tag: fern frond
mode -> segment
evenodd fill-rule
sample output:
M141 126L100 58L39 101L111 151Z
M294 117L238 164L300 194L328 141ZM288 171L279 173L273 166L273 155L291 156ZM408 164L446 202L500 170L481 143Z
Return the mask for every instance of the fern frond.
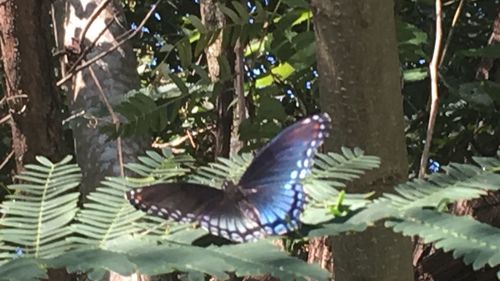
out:
M150 275L164 273L175 270L186 271L196 271L209 274L221 279L228 279L226 272L234 272L238 276L256 275L268 273L282 280L327 280L329 276L328 272L321 269L316 265L311 265L297 258L288 256L285 252L281 251L269 242L264 240L254 243L250 243L217 247L202 248L185 245L178 245L160 246L153 249L141 250L131 255L131 261L137 265L141 272ZM157 270L161 268L161 272Z
M391 228L396 232L400 232L404 235L409 236L417 235L422 238L428 243L433 243L434 247L445 250L445 252L452 251L454 258L462 258L466 264L472 264L473 269L476 270L487 265L493 267L500 264L500 229L477 221L470 217L457 216L419 208L407 209L398 219L393 219L386 221L385 225Z
M0 222L0 240L6 242L7 248L20 247L26 257L47 258L57 256L72 247L70 243L64 239L72 233L68 226L75 216L77 209L78 192L72 192L80 183L81 175L79 167L74 164L67 164L73 159L69 156L57 163L52 163L45 157L36 157L38 164L25 165L26 170L16 177L24 183L10 185L8 188L14 191L14 195L8 195L7 200L2 203L2 213L6 215Z
M46 267L39 259L29 258L17 258L8 262L0 267L0 281L37 281L43 279L47 279Z
M163 156L153 151L147 151L145 156L138 157L140 163L127 164L126 167L132 171L144 177L143 179L110 177L103 181L101 186L88 195L88 201L77 217L78 223L72 224L72 229L80 236L71 238L71 241L83 246L116 251L124 251L124 244L131 240L133 235L145 238L159 237L167 234L163 225L166 221L158 217L147 216L144 212L136 211L124 197L124 193L133 186L150 184L157 180L165 180L184 175L189 169L181 167L192 164L192 158L174 156L167 150L163 150ZM177 231L175 223L169 221L167 227L172 227L172 233Z
M84 209L81 210L77 216L77 223L71 224L71 229L79 236L69 238L71 242L89 247L97 247L102 249L119 250L109 246L113 240L127 236L138 230L134 222L146 215L141 212L137 212L124 198L124 193L130 188L127 188L128 183L123 179L117 178L108 178L100 183L103 185L87 196L89 202L84 204Z
M194 174L189 177L189 181L207 185L214 187L218 187L222 186L223 182L229 180L234 182L238 182L240 177L242 176L246 169L249 165L253 158L251 154L248 153L240 155L237 155L230 159L222 158L218 158L215 163L211 163L206 166L200 167Z
M190 155L173 155L169 149L164 149L161 154L154 151L146 151L146 156L138 156L139 163L127 163L124 167L142 177L152 177L159 180L163 180L184 175L188 172L190 167L192 167L194 160Z
M500 174L495 173L495 168L500 167L500 160L492 158L485 159L483 158L477 158L482 167L466 164L457 164L453 163L448 166L443 168L447 174L433 174L426 180L422 180L418 179L401 184L396 187L396 194L392 193L385 193L381 198L376 200L365 209L353 217L351 223L358 223L362 222L369 223L373 222L377 220L393 216L397 216L409 209L427 207L436 207L443 203L453 202L459 200L467 200L486 195L488 190L500 190Z

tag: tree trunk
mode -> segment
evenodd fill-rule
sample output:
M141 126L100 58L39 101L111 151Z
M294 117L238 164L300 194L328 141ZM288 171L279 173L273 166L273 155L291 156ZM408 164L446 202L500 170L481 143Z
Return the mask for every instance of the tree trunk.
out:
M205 49L205 54L207 58L208 69L211 80L215 83L214 92L217 96L216 109L217 115L217 119L215 153L215 157L229 157L231 144L231 128L233 121L233 110L229 106L233 99L234 93L234 89L232 77L221 77L221 71L219 61L221 57L225 58L231 66L234 66L235 55L233 50L224 50L222 47L222 33L212 44ZM217 0L200 0L200 12L202 21L208 30L216 30L224 27L226 23L225 17L221 10L217 6Z
M72 126L78 163L82 170L83 178L81 188L81 192L84 196L94 190L106 176L124 176L124 163L136 160L136 156L142 154L147 146L146 137L109 140L108 136L99 131L101 126L119 124L121 117L113 111L113 106L120 102L128 91L139 88L139 78L136 69L136 57L129 41L119 44L118 37L128 31L128 25L125 20L123 11L118 1L96 0L67 0L63 17L58 17L59 26L64 22L64 49L73 51L74 58L67 60L70 69L82 52L88 51L80 65L115 46L120 46L86 68L74 74L71 86L72 91L71 96L70 107L74 113L84 112L83 116L74 118ZM135 280L137 276L126 277L110 272L106 278L108 280ZM92 21L91 16L96 11L97 17ZM64 76L72 73L65 73Z
M127 92L139 87L139 79L136 70L136 57L129 42L125 43L93 64L74 75L72 82L71 108L73 113L84 112L84 116L75 118L72 126L78 163L82 169L83 177L81 192L85 195L94 190L105 176L119 176L124 174L123 163L134 161L137 155L143 153L146 147L145 139L133 138L108 140L108 136L98 131L101 126L119 123L121 118L112 109L115 104L119 103ZM116 1L111 1L105 6L92 23L88 25L90 16L103 1L95 0L68 0L65 13L64 38L64 48L73 50L84 51L87 47L89 50L85 57L87 61L118 44L117 37L123 34L128 26L125 20L120 4ZM84 38L80 38L87 25L88 29ZM70 68L74 60L69 59ZM104 113L109 117L99 117Z
M22 170L24 165L34 161L36 155L42 155L54 161L59 161L70 151L69 146L64 140L60 102L54 80L51 50L50 23L51 19L49 14L51 1L45 0L36 1L20 0L8 0L0 2L0 45L4 74L5 96L4 100L8 106L11 117L12 146L14 152L16 167L18 173ZM74 280L74 276L70 275L63 269L49 269L49 279L55 281Z
M381 168L367 173L359 180L348 187L348 192L366 192L374 190L378 193L392 190L395 185L407 179L407 159L405 142L398 56L392 0L377 1L321 0L313 0L311 4L315 23L317 59L320 76L320 102L325 110L331 114L333 131L332 136L326 141L325 148L330 151L338 151L341 146L356 146L364 149L366 153L379 156L382 162ZM373 227L362 233L333 237L333 249L335 278L342 281L359 280L371 280L398 281L413 280L411 261L411 241L380 226Z
M50 1L46 0L35 1L21 0L9 0L0 2L0 45L4 71L5 101L8 106L11 117L12 144L15 157L17 170L21 170L24 164L34 161L36 155L43 155L54 161L58 161L69 152L68 145L64 142L59 99L53 78L53 67L51 62L50 25Z

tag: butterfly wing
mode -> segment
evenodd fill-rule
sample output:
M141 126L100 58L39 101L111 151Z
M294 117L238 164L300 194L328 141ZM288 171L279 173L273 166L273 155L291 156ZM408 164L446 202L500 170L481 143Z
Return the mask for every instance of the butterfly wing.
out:
M137 209L141 210L149 214L181 222L200 222L201 227L213 234L231 240L239 242L253 240L264 236L264 232L258 223L257 214L254 209L243 200L239 202L235 202L225 195L224 191L200 184L188 183L162 183L128 191L126 195L127 200Z
M125 196L136 208L157 216L173 219L177 221L190 222L199 221L202 227L211 233L238 242L254 240L272 234L283 234L298 227L299 219L305 200L305 195L300 181L310 172L314 155L317 148L327 136L330 123L329 115L323 114L313 116L298 122L287 128L264 147L256 156L240 180L237 187L245 197L241 199L236 199L225 191L198 184L188 183L170 183L153 185L139 189L128 191Z
M126 193L126 198L135 208L156 216L183 222L191 222L196 221L200 214L206 209L208 205L213 205L217 202L222 202L224 198L224 194L222 190L209 187L204 185L191 183L162 183L131 190Z
M300 181L310 172L313 162L313 158L317 149L328 135L331 120L327 114L320 114L302 120L288 127L266 145L256 156L240 180L238 185L245 189L257 190L247 196L247 200L259 213L259 223L267 234L278 235L288 232L297 228L299 223L299 217L302 211L305 200L305 195Z

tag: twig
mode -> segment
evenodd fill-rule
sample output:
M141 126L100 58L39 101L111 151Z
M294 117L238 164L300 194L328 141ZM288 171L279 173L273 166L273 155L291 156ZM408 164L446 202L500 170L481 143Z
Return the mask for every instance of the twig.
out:
M59 33L57 28L58 26L56 19L56 10L53 2L52 1L51 6L51 14L53 30L54 38L56 49L57 51L53 52L53 56L58 56L58 60L60 65L61 73L61 77L64 77L66 72L66 65L64 60L64 56L59 56L64 53L65 55L66 51L59 40Z
M81 52L79 56L73 63L70 67L67 73L70 73L70 76L79 71L75 71L79 64L84 60L86 56L92 49L97 43L97 42L101 37L108 29L114 21L114 19L110 21L106 24L106 25L100 32L89 46L85 47Z
M196 131L191 131L193 132L188 131L187 130L186 135L183 136L175 139L167 143L158 143L156 140L152 145L153 148L160 148L160 149L169 147L171 148L179 146L181 144L187 140L190 140L193 147L195 147L193 139L191 138L196 136L212 129L216 127L212 125L210 125L205 128L199 129Z
M92 67L89 67L89 71L99 91L99 93L111 117L113 125L114 123L117 129L118 128L120 121L116 114L115 113L110 103L105 94L100 82L97 78L94 71L93 71ZM124 165L122 147L122 140L120 136L116 138L117 146L118 161L120 168L120 176L124 176L125 175L124 170Z
M12 114L7 114L7 115L1 118L0 121L0 125L10 120L12 116L10 115Z
M435 3L436 26L435 33L435 41L432 60L429 65L430 70L431 84L431 104L427 129L426 139L420 162L419 178L424 178L426 174L427 162L428 162L433 133L439 104L438 79L438 73L440 57L440 53L442 37L442 10L441 12L442 5L441 0L436 0Z
M89 19L86 23L85 27L84 27L80 37L80 44L82 48L84 46L82 45L85 39L87 33L89 29L92 24L107 6L111 1L112 0L105 0L98 5L89 18Z
M2 162L0 165L0 169L1 171L4 167L13 156L14 155L14 151L12 150L6 157Z
M448 48L457 23L461 13L463 9L464 0L460 0L459 4L456 9L455 12L447 37L445 44L442 51L438 67L440 68L442 64L447 53Z
M102 52L86 62L79 66L74 69L74 71L67 76L59 80L55 85L60 86L70 79L71 79L74 74L88 67L89 66L115 50L139 33L139 32L146 22L151 16L160 2L162 0L157 0L148 13L134 31L132 33L130 30L126 32L117 38L125 38L118 42L118 43L107 50Z

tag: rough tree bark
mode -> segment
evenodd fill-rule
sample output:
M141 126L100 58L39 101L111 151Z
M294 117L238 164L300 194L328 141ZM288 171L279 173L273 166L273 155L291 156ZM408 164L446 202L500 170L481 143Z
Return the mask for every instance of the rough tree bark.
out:
M5 97L3 101L7 104L11 118L12 145L14 153L17 172L21 171L24 165L34 161L36 155L42 155L54 161L60 160L70 151L70 147L64 140L60 102L54 81L51 48L50 9L51 1L8 0L0 2L0 46L4 73ZM49 279L55 281L74 280L74 276L67 274L64 269L49 269Z
M21 170L23 165L34 161L36 155L43 155L54 161L58 161L69 152L68 145L64 142L59 99L54 80L51 60L50 17L49 13L51 1L8 0L0 2L0 45L2 57L4 74L5 98L2 103L7 104L11 116L12 142L17 170Z
M221 77L221 72L219 62L220 57L225 57L230 65L234 66L235 55L233 50L227 50L222 48L222 34L212 44L205 49L209 73L211 79L216 85L214 89L217 99L216 107L217 113L216 141L215 146L215 157L229 157L231 144L231 128L233 121L233 110L229 106L233 99L234 95L234 91L233 80L229 77ZM224 27L227 22L224 15L217 5L218 0L200 0L200 12L202 21L208 30L216 30ZM224 3L226 1L219 1Z
M83 116L75 118L72 126L78 163L82 169L83 177L81 191L84 196L96 188L101 180L108 176L116 176L123 175L123 163L134 161L137 155L143 153L146 147L146 139L131 138L108 141L108 136L99 131L99 127L119 122L120 117L112 109L113 105L119 103L128 91L138 88L139 84L138 74L136 70L136 57L129 42L125 43L93 64L74 75L71 86L72 90L70 105L73 113L85 112ZM128 25L125 20L123 11L118 1L90 0L67 0L64 14L63 40L65 49L82 51L93 44L86 55L84 61L88 61L118 44L117 37L126 32ZM89 18L96 9L102 2L108 2L95 19L89 25ZM104 118L97 117L103 113L111 116ZM69 59L70 66L74 61ZM77 51L75 57L80 55ZM88 30L84 32L87 26Z
M73 51L73 59L69 58L67 62L70 69L82 52L88 51L80 65L115 46L120 46L86 68L76 73L71 82L70 107L73 113L85 113L79 117L75 118L72 125L78 164L82 169L83 178L81 188L81 192L84 196L95 189L106 176L124 176L123 164L128 162L135 161L137 156L143 153L147 146L147 138L119 138L115 140L109 140L107 135L100 132L99 128L104 125L116 124L122 118L113 111L113 106L120 102L128 91L139 87L139 78L136 69L136 57L129 41L120 44L118 37L128 31L128 25L125 20L123 11L118 0L69 0L60 2L57 6L66 8L58 18L59 26L63 25L64 34L59 42L63 42L65 49ZM137 276L126 277L110 272L105 280L137 280ZM96 18L92 20L95 11ZM149 280L143 277L140 280ZM103 115L111 117L99 117Z
M368 154L380 156L382 163L381 168L366 174L359 180L348 187L348 192L365 192L373 190L377 192L390 191L397 184L407 179L407 159L405 142L398 56L393 10L394 4L392 0L374 1L326 0L313 0L311 4L315 25L317 58L320 77L320 102L325 110L332 116L333 133L324 146L330 151L338 151L342 145L362 147ZM375 280L396 281L414 280L411 262L411 241L382 227L373 227L362 233L332 237L335 279L345 281Z

